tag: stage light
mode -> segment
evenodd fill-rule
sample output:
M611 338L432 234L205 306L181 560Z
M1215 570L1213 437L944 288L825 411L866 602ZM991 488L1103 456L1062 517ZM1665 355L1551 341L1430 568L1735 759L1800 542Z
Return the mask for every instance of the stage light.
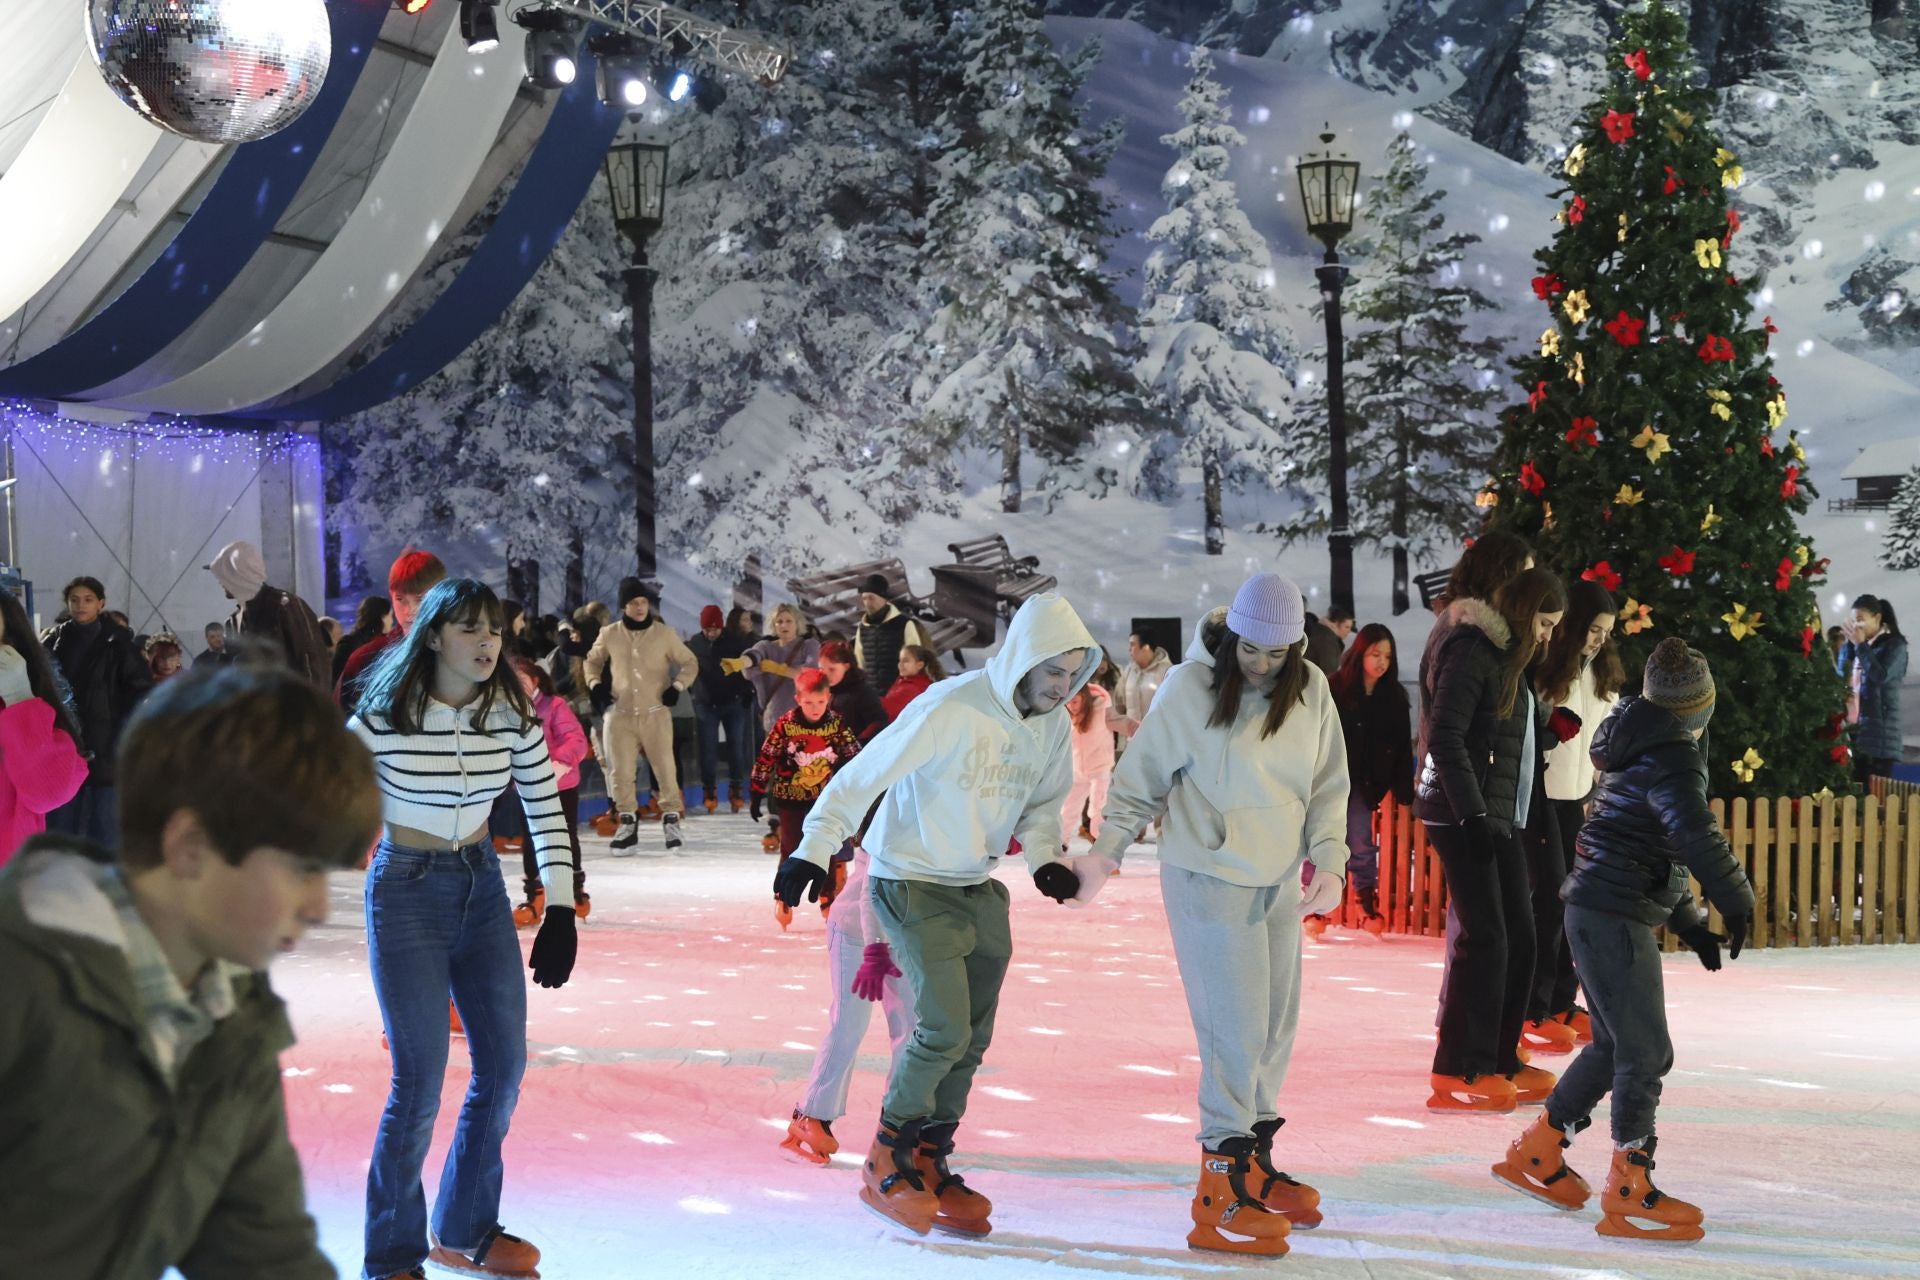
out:
M651 94L648 60L639 41L628 34L607 32L594 34L589 40L589 47L597 60L597 94L603 103L633 112L645 104Z
M563 88L573 83L578 71L577 52L579 26L558 9L530 8L513 13L513 20L527 31L525 46L525 63L527 79L542 90Z
M679 71L674 76L668 94L669 99L674 102L678 102L684 99L692 88L692 78L686 71Z
M471 54L483 54L497 47L499 40L498 22L493 0L461 0L460 11L461 33Z

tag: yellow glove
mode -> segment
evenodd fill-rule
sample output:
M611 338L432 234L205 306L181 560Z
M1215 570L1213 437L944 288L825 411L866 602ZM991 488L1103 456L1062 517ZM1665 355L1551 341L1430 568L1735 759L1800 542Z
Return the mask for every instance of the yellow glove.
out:
M736 658L719 659L719 665L725 675L735 675L740 673L745 665L744 659Z
M760 665L761 669L767 673L782 677L791 677L793 673L793 668L786 664L778 662L762 661Z

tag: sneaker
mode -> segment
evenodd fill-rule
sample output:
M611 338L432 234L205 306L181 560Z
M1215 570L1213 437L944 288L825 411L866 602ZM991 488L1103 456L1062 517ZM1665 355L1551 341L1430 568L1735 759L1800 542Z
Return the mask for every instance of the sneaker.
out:
M638 821L636 815L622 812L619 816L619 826L610 846L617 856L631 856L634 848L638 841Z
M667 813L662 816L662 825L665 847L670 850L681 847L683 843L680 831L679 814Z

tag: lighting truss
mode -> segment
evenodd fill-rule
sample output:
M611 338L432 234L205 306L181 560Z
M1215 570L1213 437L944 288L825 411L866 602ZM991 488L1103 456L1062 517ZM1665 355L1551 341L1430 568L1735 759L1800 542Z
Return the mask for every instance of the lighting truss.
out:
M769 86L779 83L791 62L790 50L760 33L730 28L662 3L648 3L641 0L536 0L516 8L543 8L562 12L680 50L725 70L741 72Z

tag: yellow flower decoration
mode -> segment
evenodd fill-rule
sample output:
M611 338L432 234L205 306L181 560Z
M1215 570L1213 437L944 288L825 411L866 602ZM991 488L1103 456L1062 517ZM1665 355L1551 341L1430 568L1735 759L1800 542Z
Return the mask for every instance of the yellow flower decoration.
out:
M1807 459L1804 449L1796 439L1792 443L1790 447L1790 452L1792 456L1796 461L1803 462Z
M1722 615L1722 621L1727 623L1729 634L1737 641L1743 640L1748 634L1756 634L1762 628L1762 614L1758 611L1748 614L1743 604L1735 601L1732 612Z
M1674 110L1673 115L1682 127L1691 127L1694 122L1694 116L1690 113L1678 110Z
M1702 269L1718 269L1723 263L1718 239L1697 239L1694 243L1693 250L1696 260Z
M1563 170L1568 177L1577 177L1582 171L1587 154L1585 146L1581 143L1576 145L1572 148L1563 162Z
M1713 504L1709 504L1705 515L1702 520L1700 528L1702 533L1710 535L1715 527L1724 519L1715 512Z
M1684 141L1684 136L1679 128L1671 123L1666 123L1663 127L1666 135L1673 143L1681 145Z
M1584 323L1590 312L1590 304L1585 290L1575 290L1568 293L1562 304L1563 312L1570 321L1576 325Z
M1795 547L1794 556L1795 568L1804 567L1810 559L1810 549L1803 544Z
M1766 401L1766 410L1770 428L1777 429L1783 424L1788 414L1785 394L1780 394Z
M1618 215L1618 227L1617 240L1621 243L1625 243L1627 239L1628 221L1628 215L1623 212Z
M1752 783L1759 768L1764 767L1765 761L1754 748L1749 747L1741 758L1731 762L1731 769L1742 783Z
M1716 164L1723 168L1737 159L1736 154L1727 149L1722 147L1716 149L1715 158Z
M1623 483L1620 487L1613 500L1616 505L1629 507L1641 504L1644 500L1644 492L1632 488L1629 484Z
M1558 354L1561 346L1561 339L1557 327L1550 327L1542 333L1540 340L1540 349L1542 357L1550 357Z
M1721 173L1723 188L1736 188L1743 182L1744 172L1742 166L1735 164L1723 169Z
M1626 634L1635 635L1654 626L1651 618L1652 606L1640 603L1629 597L1622 608L1619 617L1619 624Z
M1484 509L1497 506L1499 502L1498 492L1488 489L1481 491L1476 495L1475 502L1476 507Z
M1544 517L1542 527L1543 531L1550 530L1554 527L1555 521L1552 505L1550 502L1543 502Z
M1583 387L1585 382L1584 354L1575 352L1569 374L1574 382Z
M1710 411L1724 421L1732 418L1732 412L1730 406L1731 394L1723 390L1709 390L1707 393L1711 401Z
M1648 424L1630 441L1631 447L1645 450L1649 463L1657 463L1662 456L1672 451L1668 435L1656 431Z

